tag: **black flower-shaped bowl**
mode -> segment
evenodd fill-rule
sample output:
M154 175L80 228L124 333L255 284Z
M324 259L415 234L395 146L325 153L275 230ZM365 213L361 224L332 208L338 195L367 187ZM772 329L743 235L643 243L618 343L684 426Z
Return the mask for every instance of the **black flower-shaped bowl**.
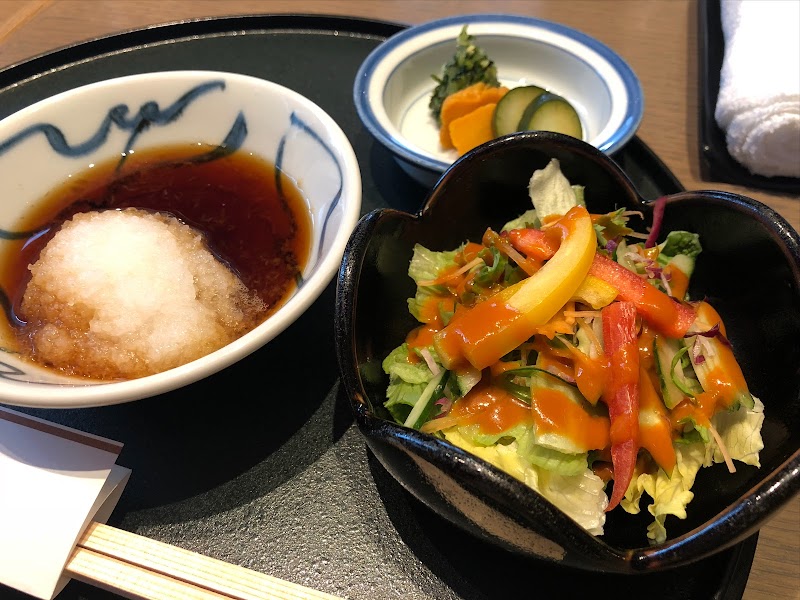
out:
M603 537L592 536L538 493L480 459L440 439L394 424L383 406L388 380L381 367L382 359L403 340L415 323L405 302L415 294L415 284L406 273L415 242L435 250L453 249L468 239L479 240L489 225L496 230L531 206L526 187L532 172L557 157L568 180L585 186L589 212L604 213L623 206L643 213L640 231L652 222L653 203L645 201L615 162L591 145L562 135L528 131L489 142L462 157L445 172L418 215L380 208L362 217L348 243L337 281L336 344L343 382L359 427L376 458L406 489L441 516L480 537L526 555L581 569L627 573L664 569L691 563L735 545L754 533L800 490L800 236L779 214L753 199L721 191L685 191L667 197L662 231L682 229L699 233L703 246L689 290L693 298L707 297L722 315L750 389L766 405L760 468L744 465L731 475L723 465L700 469L686 519L668 518L666 543L648 546L645 531L649 514L633 516L618 509L609 513Z

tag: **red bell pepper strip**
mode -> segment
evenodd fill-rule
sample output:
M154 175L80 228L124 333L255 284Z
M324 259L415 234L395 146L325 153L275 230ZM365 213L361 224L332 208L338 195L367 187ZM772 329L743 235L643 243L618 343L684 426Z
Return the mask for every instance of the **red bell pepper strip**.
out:
M624 301L614 302L601 310L604 352L609 361L609 379L601 399L609 406L611 454L614 475L613 491L606 511L610 511L617 506L623 497L632 479L639 448L639 355L636 320L637 312L633 303Z
M504 233L508 238L515 249L529 257L542 261L549 260L553 256L560 246L560 238L553 234L559 233L555 230L545 230L530 228L512 229Z
M656 288L638 275L614 261L596 253L588 273L601 279L619 291L617 299L633 303L639 315L655 330L671 338L683 338L696 318L696 310L691 306L678 301Z

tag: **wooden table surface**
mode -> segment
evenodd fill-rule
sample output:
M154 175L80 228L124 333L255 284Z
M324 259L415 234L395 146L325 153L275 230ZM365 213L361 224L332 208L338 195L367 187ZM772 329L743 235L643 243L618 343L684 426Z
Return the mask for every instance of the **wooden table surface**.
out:
M606 43L629 63L640 79L645 94L645 114L637 135L656 153L687 189L721 189L748 195L773 207L800 231L800 197L772 193L701 179L698 145L698 8L695 1L681 0L261 0L0 0L0 68L76 42L149 25L202 17L242 14L300 13L357 16L413 24L450 15L483 12L514 13L559 22L578 29ZM762 529L753 565L744 596L746 600L800 599L800 497L796 497Z

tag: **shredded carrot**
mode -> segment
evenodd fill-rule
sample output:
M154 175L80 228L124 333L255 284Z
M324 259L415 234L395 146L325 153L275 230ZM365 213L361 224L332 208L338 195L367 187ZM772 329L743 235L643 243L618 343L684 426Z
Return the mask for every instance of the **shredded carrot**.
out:
M462 420L458 417L448 415L441 417L432 419L423 424L420 428L420 431L424 433L431 433L449 428L459 424L459 422Z
M578 320L578 326L588 337L591 345L589 357L594 359L602 355L603 351L602 345L596 333L592 327L587 324L585 320L582 318ZM601 320L594 317L599 317L599 310L591 316L595 323Z
M716 442L719 449L722 454L727 467L730 473L735 473L736 469L734 464L726 447L718 432L709 421L708 428L712 436Z
M481 258L476 258L463 266L459 269L432 280L426 280L417 282L417 285L421 287L440 285L449 281L456 279L474 267L484 262Z
M588 311L568 310L564 310L564 314L566 317L581 318L594 318L600 315L600 311Z
M557 334L570 334L574 333L574 322L570 323L566 320L556 317L536 329L536 334L543 335L552 340Z
M484 234L483 241L486 246L492 245L512 260L530 277L541 268L542 262L535 259L523 256L513 245L509 238L498 234L489 227Z

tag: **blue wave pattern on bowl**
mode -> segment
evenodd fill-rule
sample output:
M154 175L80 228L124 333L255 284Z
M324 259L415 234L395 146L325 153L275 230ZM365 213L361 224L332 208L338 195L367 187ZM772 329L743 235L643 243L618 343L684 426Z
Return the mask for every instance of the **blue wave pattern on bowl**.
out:
M153 125L166 126L180 118L187 106L203 95L216 89L225 90L225 81L218 80L205 83L194 87L169 106L162 110L156 101L145 102L133 117L127 118L130 108L122 103L111 108L94 134L84 142L73 145L69 144L60 128L50 123L40 123L29 126L0 144L0 156L28 138L40 133L46 137L52 149L62 156L73 157L85 156L98 149L105 143L113 125L124 131L132 131L124 150L133 149L136 138ZM247 134L245 116L240 112L228 135L219 147L225 149L228 155L240 147ZM125 158L123 154L120 167Z
M333 151L313 129L293 112L290 118L290 126L300 130L306 134L317 144L322 148L325 153L332 161L338 176L338 187L332 197L325 212L318 238L318 251L311 261L311 266L307 273L306 277L310 276L318 267L320 263L319 257L327 253L326 243L328 228L331 218L341 199L344 181L342 166L337 159ZM282 181L278 174L283 171L284 159L284 152L289 139L286 134L281 138L275 163L276 169L276 184L278 191L282 194ZM298 274L298 288L302 285L303 279L302 274Z
M100 149L108 140L112 127L131 132L116 168L120 169L139 138L153 126L164 127L179 121L189 106L210 92L226 90L225 80L211 80L192 87L171 104L162 109L156 101L145 101L133 115L128 104L117 104L108 110L94 133L82 142L70 144L60 127L52 123L35 123L0 142L0 160L13 149L34 136L41 135L45 137L49 145L58 155L70 158L84 157ZM309 260L304 274L298 273L294 295L319 267L332 242L327 236L329 221L341 201L344 183L343 169L334 152L317 132L293 110L289 119L289 128L280 138L274 163L276 188L282 196L286 149L291 140L299 144L303 137L318 146L331 161L338 179L335 190L327 202L317 240L317 250ZM231 154L242 148L248 135L247 119L240 109L223 140L208 152L191 157L190 162L208 162ZM49 385L66 385L60 381L30 380L32 375L19 367L0 360L0 378ZM0 306L10 323L22 324L13 309L12 304L5 290L0 287ZM19 240L28 239L42 232L43 228L26 231L11 231L0 227L0 239ZM18 352L1 346L0 352L13 355ZM302 132L302 137L292 136L296 132Z
M387 128L375 112L374 103L384 101L370 95L369 89L372 84L378 67L389 55L414 38L455 25L499 25L497 36L517 36L502 32L501 26L528 26L568 38L600 56L620 79L626 96L627 104L624 115L617 128L601 139L589 141L605 154L613 154L632 138L642 120L644 107L642 88L638 78L628 64L610 48L596 39L577 30L561 24L529 17L500 14L476 14L449 17L412 27L392 36L370 53L360 67L355 79L353 96L358 114L367 129L394 153L414 169L441 174L451 163L419 151ZM404 58L386 77L387 82L396 74L404 61L411 59L429 47L426 46ZM583 56L573 55L572 59L585 65L590 69L596 69Z

